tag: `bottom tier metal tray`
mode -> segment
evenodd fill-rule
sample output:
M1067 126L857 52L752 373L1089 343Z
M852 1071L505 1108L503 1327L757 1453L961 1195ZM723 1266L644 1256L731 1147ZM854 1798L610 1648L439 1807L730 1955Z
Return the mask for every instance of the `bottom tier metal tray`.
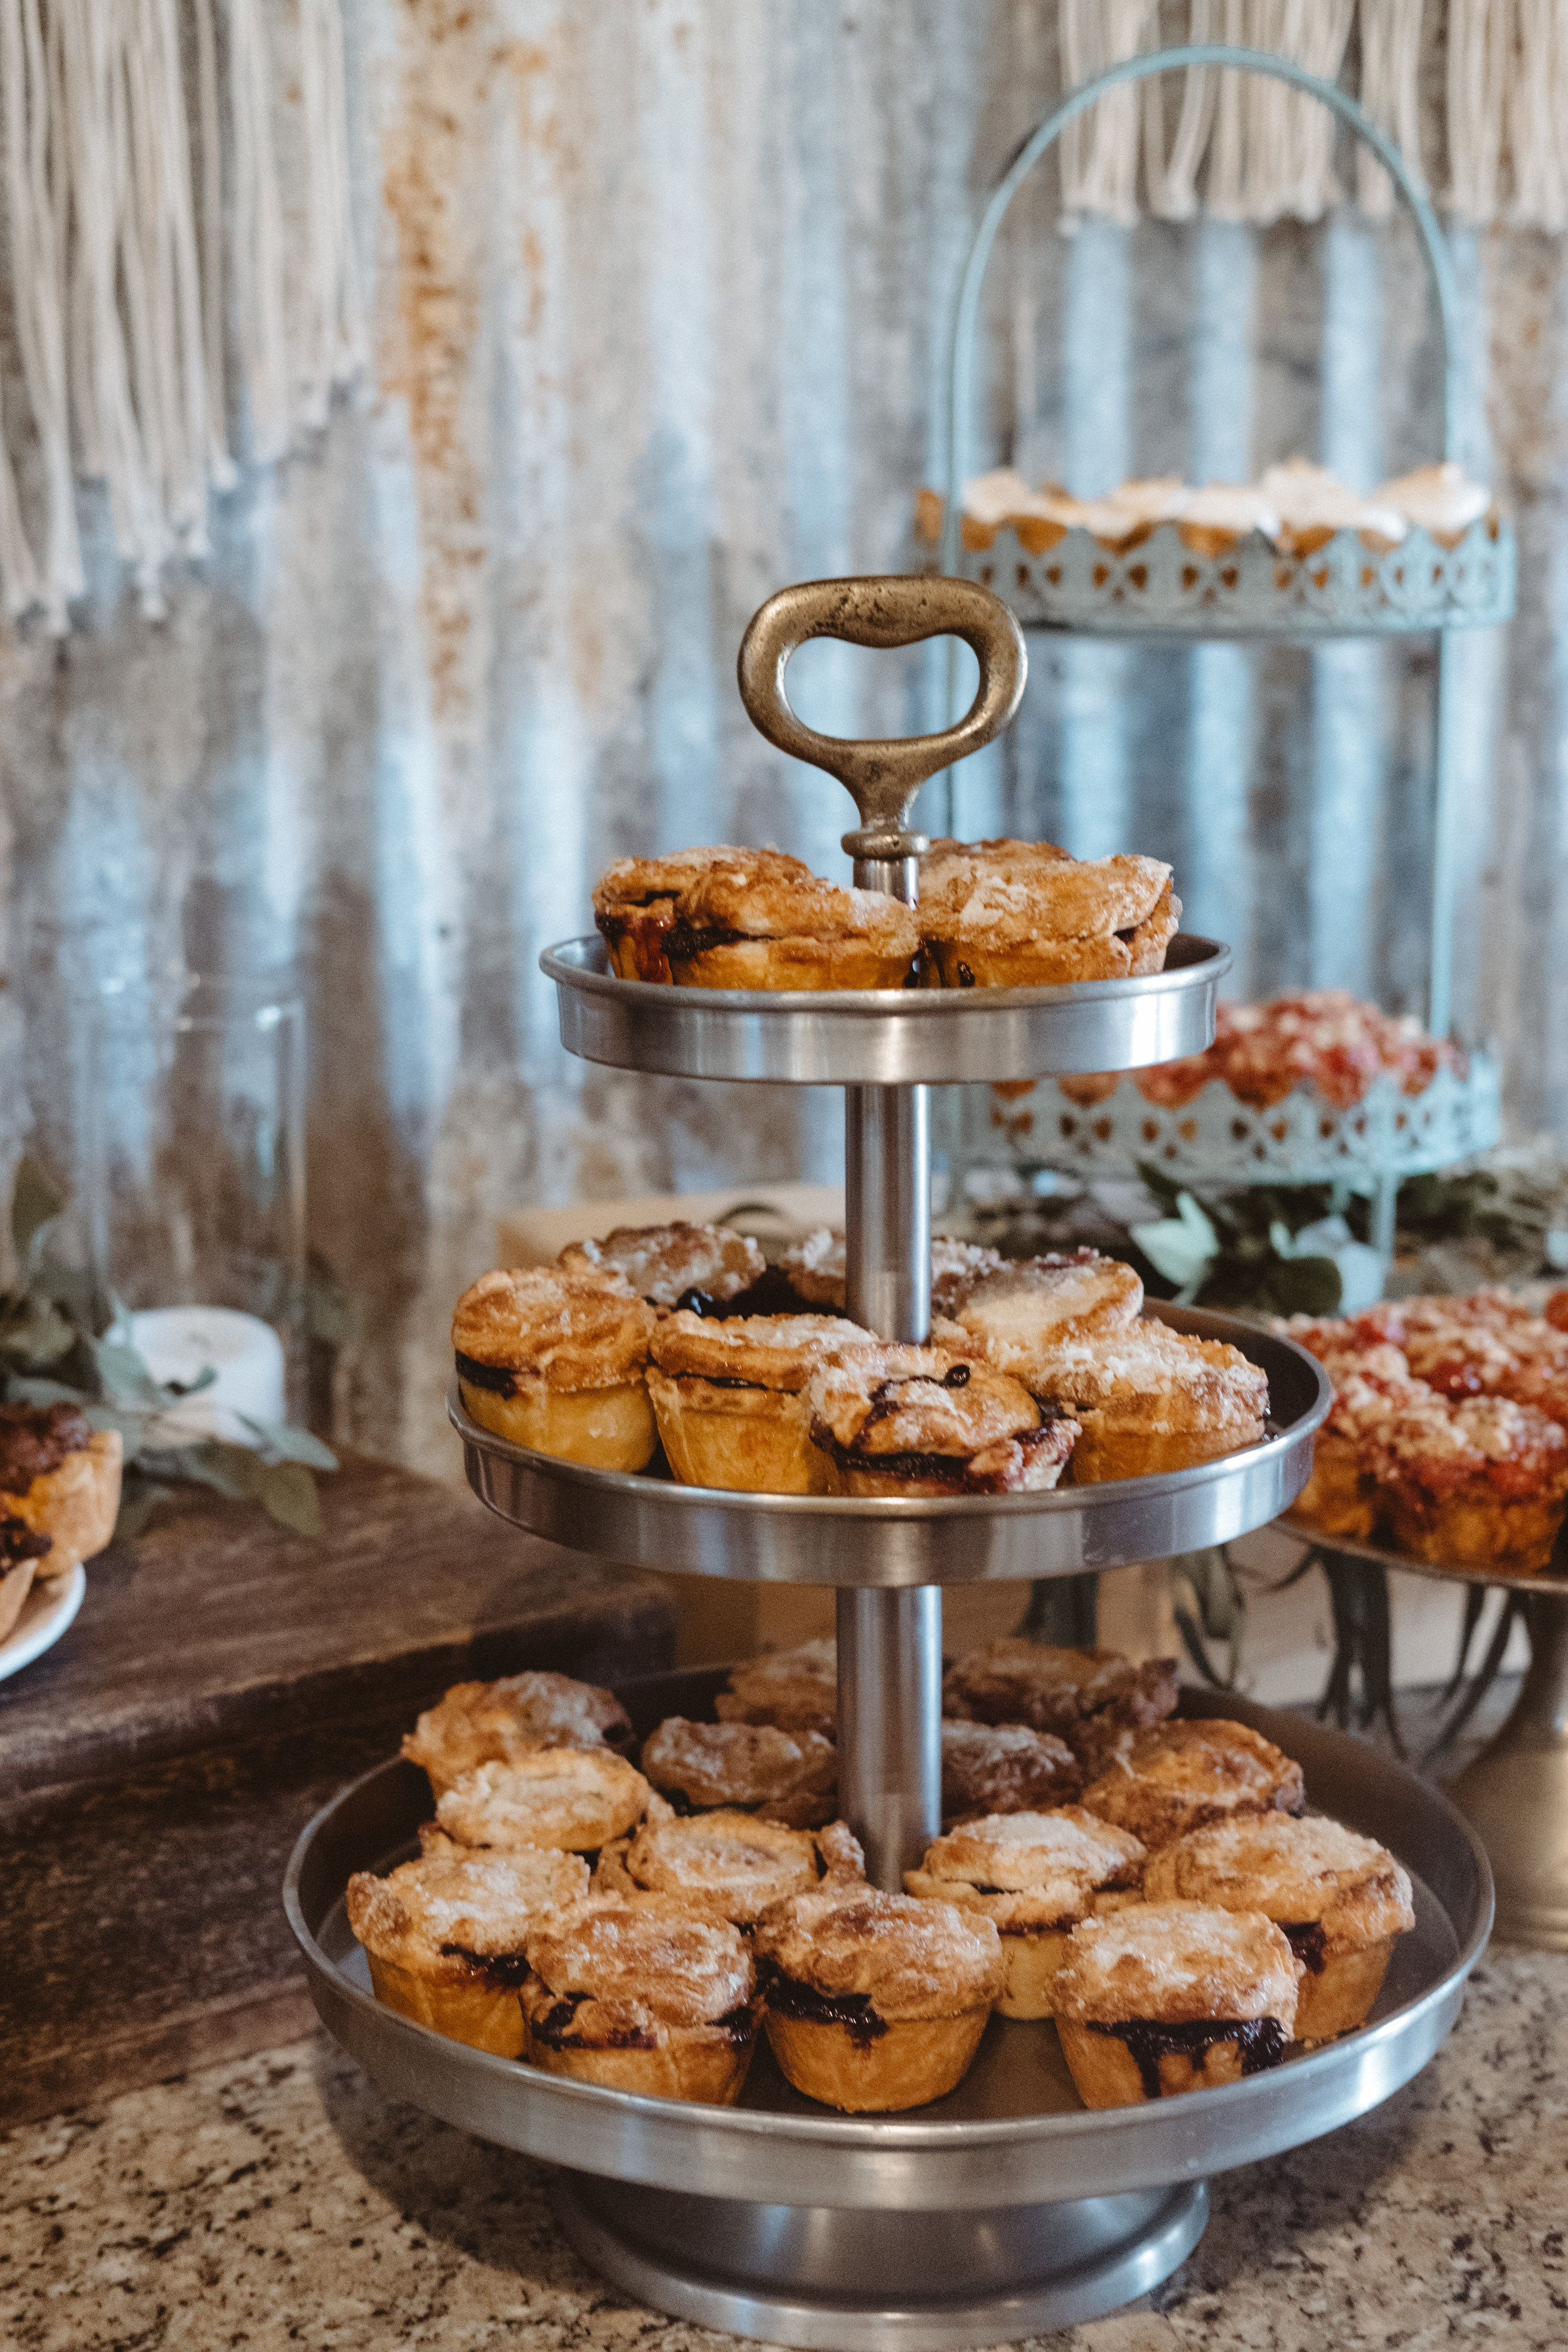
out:
M477 2135L564 2167L557 2206L565 2232L593 2264L649 2304L701 2324L786 2344L937 2352L1079 2323L1149 2290L1190 2252L1206 2220L1205 2176L1295 2147L1360 2116L1398 2089L1432 2056L1458 2015L1465 1979L1484 1948L1493 1913L1490 1873L1477 1837L1440 1794L1363 1742L1235 1698L1185 1692L1184 1715L1231 1715L1254 1725L1302 1761L1310 1803L1388 1845L1412 1874L1417 1926L1400 1944L1372 2021L1355 2034L1227 2088L1116 2112L1082 2109L1050 2025L992 2021L972 2072L955 2093L926 2108L896 2116L847 2117L802 2099L784 2083L763 2045L735 2109L687 2105L557 2079L439 2037L377 2003L342 1907L347 1877L406 1858L430 1801L424 1774L399 1759L363 1775L321 1811L300 1836L284 1897L324 2025L387 2091ZM639 1733L670 1712L701 1715L718 1675L656 1676L621 1689Z

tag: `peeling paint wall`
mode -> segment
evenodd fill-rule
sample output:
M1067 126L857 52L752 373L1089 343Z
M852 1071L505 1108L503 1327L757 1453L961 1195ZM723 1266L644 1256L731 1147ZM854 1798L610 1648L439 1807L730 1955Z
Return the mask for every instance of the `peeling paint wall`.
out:
M366 1334L344 1376L341 1434L449 1469L440 1404L450 1299L490 1259L495 1213L518 1202L834 1170L836 1102L596 1073L562 1056L537 950L586 921L589 882L610 855L707 838L773 839L836 872L847 811L826 779L780 761L749 730L733 689L733 654L749 612L784 580L902 562L911 490L932 477L946 311L976 200L1058 88L1052 0L351 0L354 174L361 243L374 275L375 375L310 449L219 504L211 562L171 582L170 620L150 626L116 577L89 491L94 593L69 640L0 636L6 992L0 1000L0 1151L31 1139L64 1171L72 1166L73 985L176 946L204 969L298 963L311 1020L311 1236L363 1305ZM1248 987L1336 981L1418 1008L1425 968L1430 647L1158 651L1036 642L1029 697L1010 744L963 772L958 816L966 829L1051 832L1081 852L1134 845L1174 859L1193 923L1235 940ZM1090 493L1128 471L1243 474L1301 448L1363 483L1436 453L1436 362L1410 234L1339 215L1323 229L1089 226L1060 237L1048 165L1005 236L988 299L991 461L1005 455ZM1551 949L1563 887L1563 327L1560 244L1503 234L1458 246L1473 335L1468 449L1518 504L1522 613L1508 641L1467 644L1466 898L1458 971L1463 1020L1506 1044L1515 1118L1534 1129L1568 1108L1568 994ZM930 662L813 648L797 673L810 717L838 732L898 731L931 721Z

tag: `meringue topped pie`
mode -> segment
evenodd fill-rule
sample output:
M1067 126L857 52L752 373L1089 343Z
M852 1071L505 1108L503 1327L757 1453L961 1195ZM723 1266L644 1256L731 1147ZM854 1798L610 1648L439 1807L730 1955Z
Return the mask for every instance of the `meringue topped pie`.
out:
M1051 1984L1066 1953L1072 1927L1091 1914L1099 1891L1136 1885L1146 1853L1139 1839L1073 1806L1051 1811L994 1815L965 1823L933 1841L918 1869L905 1873L905 1889L921 1900L947 1902L991 1918L1002 1938L1006 1979L996 2006L1002 2015L1028 2021L1052 2014Z
M716 1319L681 1309L660 1321L651 1339L647 1388L667 1457L677 1478L685 1484L752 1492L816 1495L835 1490L831 1461L810 1443L811 1410L807 1391L812 1374L831 1357L876 1349L874 1336L838 1318L806 1314Z
M644 2095L711 2104L733 2105L744 2083L756 2037L755 1970L745 1942L728 1921L700 1916L678 1899L646 1894L634 1899L596 1896L553 1915L527 1937L521 2000L530 2061L541 2070Z
M938 1349L878 1345L826 1364L813 1375L809 1390L812 1443L834 1464L843 1492L850 1496L948 1496L1048 1490L1056 1486L1078 1433L1071 1420L1042 1412L1020 1383L984 1364L956 1360Z
M473 1420L502 1437L539 1452L606 1470L641 1470L653 1454L657 1436L644 1374L656 1315L617 1272L573 1272L532 1267L489 1272L462 1295L455 1310L452 1335L461 1402Z
M761 881L767 877L811 880L810 869L799 860L780 852L717 845L647 859L629 857L616 860L602 875L592 894L595 922L608 947L612 970L621 978L669 984L672 976L665 948L675 921L677 899L714 865Z

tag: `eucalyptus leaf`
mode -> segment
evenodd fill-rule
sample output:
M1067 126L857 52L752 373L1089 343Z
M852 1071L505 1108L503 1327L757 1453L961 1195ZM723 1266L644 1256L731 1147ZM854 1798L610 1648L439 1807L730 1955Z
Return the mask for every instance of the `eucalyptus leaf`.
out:
M25 1273L30 1265L36 1244L47 1225L58 1216L65 1205L65 1196L58 1192L38 1162L29 1155L24 1155L16 1171L11 1204L11 1229L13 1247L18 1270Z
M321 1533L321 1524L319 1497L310 1471L299 1462L287 1462L263 1466L262 1475L256 1487L256 1497L276 1521L298 1534L313 1538Z
M325 1471L334 1471L338 1465L336 1458L326 1445L308 1431L288 1423L261 1420L241 1413L238 1418L279 1461L297 1463Z
M172 1393L154 1381L139 1353L132 1346L108 1339L89 1339L88 1342L99 1378L109 1395L140 1400L160 1408L171 1401Z
M173 1499L173 1488L154 1481L137 1478L124 1485L113 1535L113 1541L132 1540L144 1532L153 1510L160 1503Z

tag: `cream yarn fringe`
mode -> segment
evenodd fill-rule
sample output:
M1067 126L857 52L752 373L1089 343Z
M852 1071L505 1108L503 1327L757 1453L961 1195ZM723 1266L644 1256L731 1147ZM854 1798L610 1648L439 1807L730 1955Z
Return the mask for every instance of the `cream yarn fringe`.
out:
M53 631L67 629L68 604L86 589L74 486L78 476L104 482L113 540L152 617L163 614L163 570L172 557L205 552L208 494L238 479L227 424L232 399L251 463L279 458L300 433L325 423L331 393L363 364L364 339L349 211L342 22L337 0L300 0L288 12L254 0L0 0L0 206L26 414L8 385L0 415L0 608L12 619L40 604ZM25 530L11 457L30 425L41 459L42 541ZM232 320L233 374L226 358L226 312Z
M1445 206L1461 222L1568 228L1568 0L1188 0L1184 13L1153 0L1058 0L1064 79L1071 86L1128 57L1182 38L1275 50L1330 81L1340 79L1353 25L1359 32L1361 104L1394 140L1419 187L1429 184L1422 152L1420 87L1423 42L1447 36ZM1191 218L1201 204L1217 218L1265 223L1287 216L1313 221L1343 197L1333 174L1335 127L1328 111L1310 97L1256 77L1197 68L1184 76L1179 97L1159 78L1110 93L1064 134L1060 148L1065 219L1093 212L1129 221L1142 208L1163 219ZM1354 196L1363 213L1385 217L1394 199L1387 173L1357 142Z

